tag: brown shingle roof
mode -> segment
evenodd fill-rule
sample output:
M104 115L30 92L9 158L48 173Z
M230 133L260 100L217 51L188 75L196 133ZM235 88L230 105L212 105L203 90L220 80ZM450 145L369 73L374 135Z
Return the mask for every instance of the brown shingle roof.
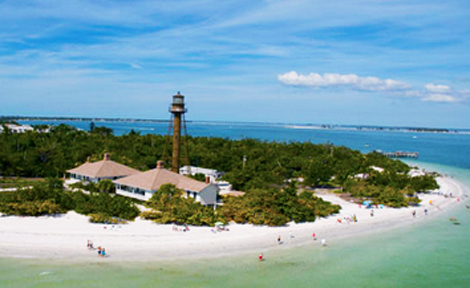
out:
M106 154L104 160L92 163L91 162L87 162L73 169L67 170L68 173L78 174L94 178L115 177L120 177L127 176L135 174L140 173L140 171L110 160L108 155Z
M188 190L196 192L199 192L211 184L207 184L190 178L168 170L163 168L156 168L151 170L141 173L126 177L113 181L114 183L143 189L153 191L155 191L159 189L161 185L167 184L169 183L174 185L178 188L184 190Z

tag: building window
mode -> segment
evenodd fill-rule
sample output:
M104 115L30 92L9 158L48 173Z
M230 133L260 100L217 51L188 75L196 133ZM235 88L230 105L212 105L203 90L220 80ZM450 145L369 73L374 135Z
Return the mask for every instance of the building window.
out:
M144 196L145 194L145 190L139 189L140 188L135 188L133 192L136 194Z

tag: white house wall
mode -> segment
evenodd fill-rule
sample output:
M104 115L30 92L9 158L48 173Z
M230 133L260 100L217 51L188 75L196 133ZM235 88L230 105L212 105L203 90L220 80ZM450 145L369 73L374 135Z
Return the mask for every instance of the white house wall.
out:
M153 193L151 193L147 191L146 190L145 195L142 195L126 191L116 188L116 194L132 198L137 199L144 201L148 201L153 195Z

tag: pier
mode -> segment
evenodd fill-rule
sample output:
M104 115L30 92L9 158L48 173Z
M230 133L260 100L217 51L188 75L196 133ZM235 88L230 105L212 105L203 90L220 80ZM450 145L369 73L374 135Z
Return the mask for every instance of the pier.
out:
M419 153L417 152L410 152L397 151L393 152L382 152L383 155L387 157L394 158L417 158L419 157Z

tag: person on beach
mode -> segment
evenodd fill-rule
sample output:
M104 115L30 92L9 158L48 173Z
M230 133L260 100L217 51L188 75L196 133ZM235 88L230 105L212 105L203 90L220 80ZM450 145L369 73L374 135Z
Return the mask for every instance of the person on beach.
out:
M105 252L105 248L102 248L101 253L101 257L104 258L105 258L106 253Z
M426 208L424 211L425 215L427 215L428 211Z
M415 209L412 213L413 217L416 218L416 211Z
M259 261L263 261L263 253L260 253L258 257L259 259Z
M371 210L370 216L373 217L374 215L374 210Z
M314 242L316 239L316 234L314 233L312 234L313 240Z
M278 244L282 244L281 237L279 234L277 240Z
M87 240L87 248L90 249L90 240Z
M98 248L98 257L101 257L102 250L100 245Z
M355 213L353 216L353 222L357 222L357 218Z

